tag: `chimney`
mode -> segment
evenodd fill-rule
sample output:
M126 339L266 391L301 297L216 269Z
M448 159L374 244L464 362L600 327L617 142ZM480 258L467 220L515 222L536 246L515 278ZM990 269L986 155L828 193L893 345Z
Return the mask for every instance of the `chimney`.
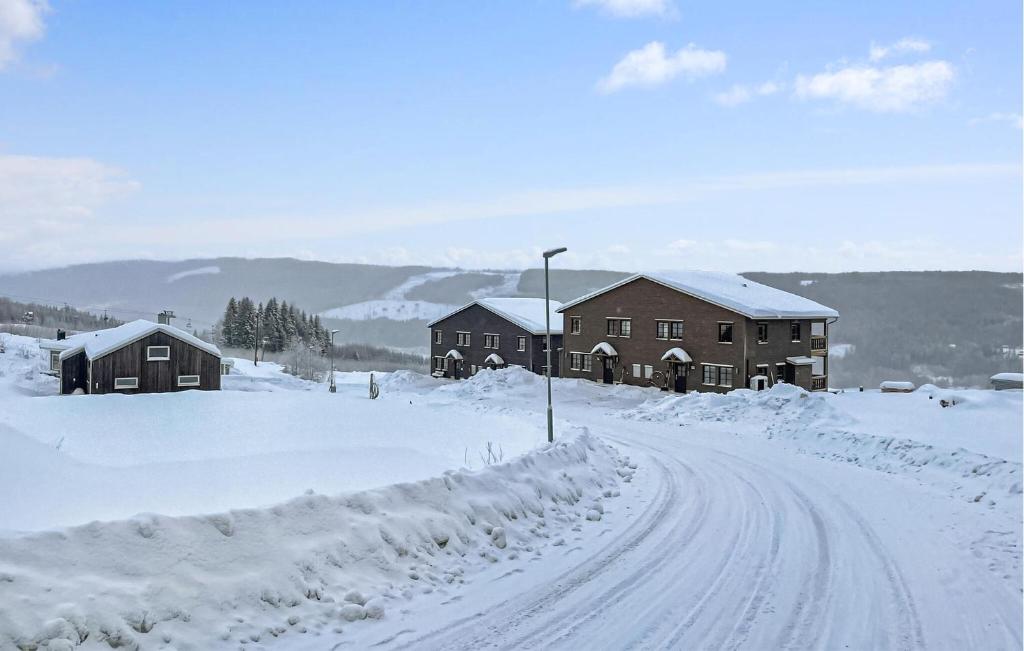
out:
M171 325L171 321L175 316L173 310L165 310L157 315L159 324L167 325Z
M65 340L66 338L66 331L62 329L57 329L56 340L60 341L61 340Z

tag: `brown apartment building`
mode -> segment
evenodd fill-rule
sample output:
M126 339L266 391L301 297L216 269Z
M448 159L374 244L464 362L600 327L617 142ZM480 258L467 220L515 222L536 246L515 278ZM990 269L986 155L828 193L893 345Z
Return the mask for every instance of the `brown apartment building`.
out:
M739 387L766 388L778 382L791 383L812 391L828 388L828 326L840 317L837 311L799 296L754 282L734 274L707 272L685 272L668 274L637 274L570 302L558 309L564 320L562 376L584 378L600 382L660 387L674 392L701 391L725 392Z

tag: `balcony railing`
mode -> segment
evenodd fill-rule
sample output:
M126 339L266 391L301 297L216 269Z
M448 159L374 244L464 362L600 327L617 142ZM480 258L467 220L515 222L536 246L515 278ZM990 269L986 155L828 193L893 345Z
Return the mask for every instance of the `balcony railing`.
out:
M811 391L819 391L826 390L828 386L827 380L827 376L821 375L823 376L812 376L811 381Z
M823 352L827 351L827 336L813 335L810 339L811 352Z

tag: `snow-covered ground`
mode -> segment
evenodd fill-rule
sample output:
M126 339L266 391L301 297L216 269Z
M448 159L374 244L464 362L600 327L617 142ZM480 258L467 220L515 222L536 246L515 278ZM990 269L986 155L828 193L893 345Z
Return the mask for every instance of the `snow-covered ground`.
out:
M116 644L168 649L497 648L1021 648L1021 392L922 388L911 394L808 394L796 388L678 396L632 387L608 387L579 380L555 380L556 445L545 445L543 379L520 369L482 372L467 382L440 381L405 372L377 375L382 398L367 399L368 374L338 374L338 393L282 375L278 367L239 360L222 393L56 397L53 380L37 376L29 338L14 338L0 361L0 446L5 462L0 485L0 615L0 645L49 641L51 648L107 648ZM504 460L488 459L488 443Z

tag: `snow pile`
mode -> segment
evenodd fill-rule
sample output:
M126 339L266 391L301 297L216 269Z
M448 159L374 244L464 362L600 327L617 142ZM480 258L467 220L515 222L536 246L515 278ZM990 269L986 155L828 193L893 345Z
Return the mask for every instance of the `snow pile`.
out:
M342 629L364 619L379 619L417 594L462 583L475 569L522 556L541 556L560 544L566 530L600 519L604 500L618 495L618 482L631 479L635 466L582 430L575 436L506 463L474 471L455 471L438 478L335 496L310 494L270 508L231 511L212 515L177 517L150 515L0 540L0 648L70 647L86 641L131 648L173 645L177 648L208 648L228 642L242 644Z
M947 487L971 500L988 503L1007 498L1021 499L1021 395L979 390L944 390L928 385L909 395L853 392L841 394L809 393L793 385L779 384L764 392L739 389L726 394L696 393L651 399L621 413L622 418L675 423L683 426L721 424L727 431L758 435L792 444L801 452L885 472L906 474Z
M0 333L0 343L5 352L0 354L0 400L4 399L6 395L29 396L56 395L59 391L59 382L57 378L46 374L49 368L49 353L42 351L36 338L19 335Z
M546 381L545 377L529 371L519 366L514 366L509 368L499 369L482 368L468 380L444 383L433 392L435 396L440 396L446 398L457 398L461 400L480 400L495 396L503 397L508 394L540 385Z

